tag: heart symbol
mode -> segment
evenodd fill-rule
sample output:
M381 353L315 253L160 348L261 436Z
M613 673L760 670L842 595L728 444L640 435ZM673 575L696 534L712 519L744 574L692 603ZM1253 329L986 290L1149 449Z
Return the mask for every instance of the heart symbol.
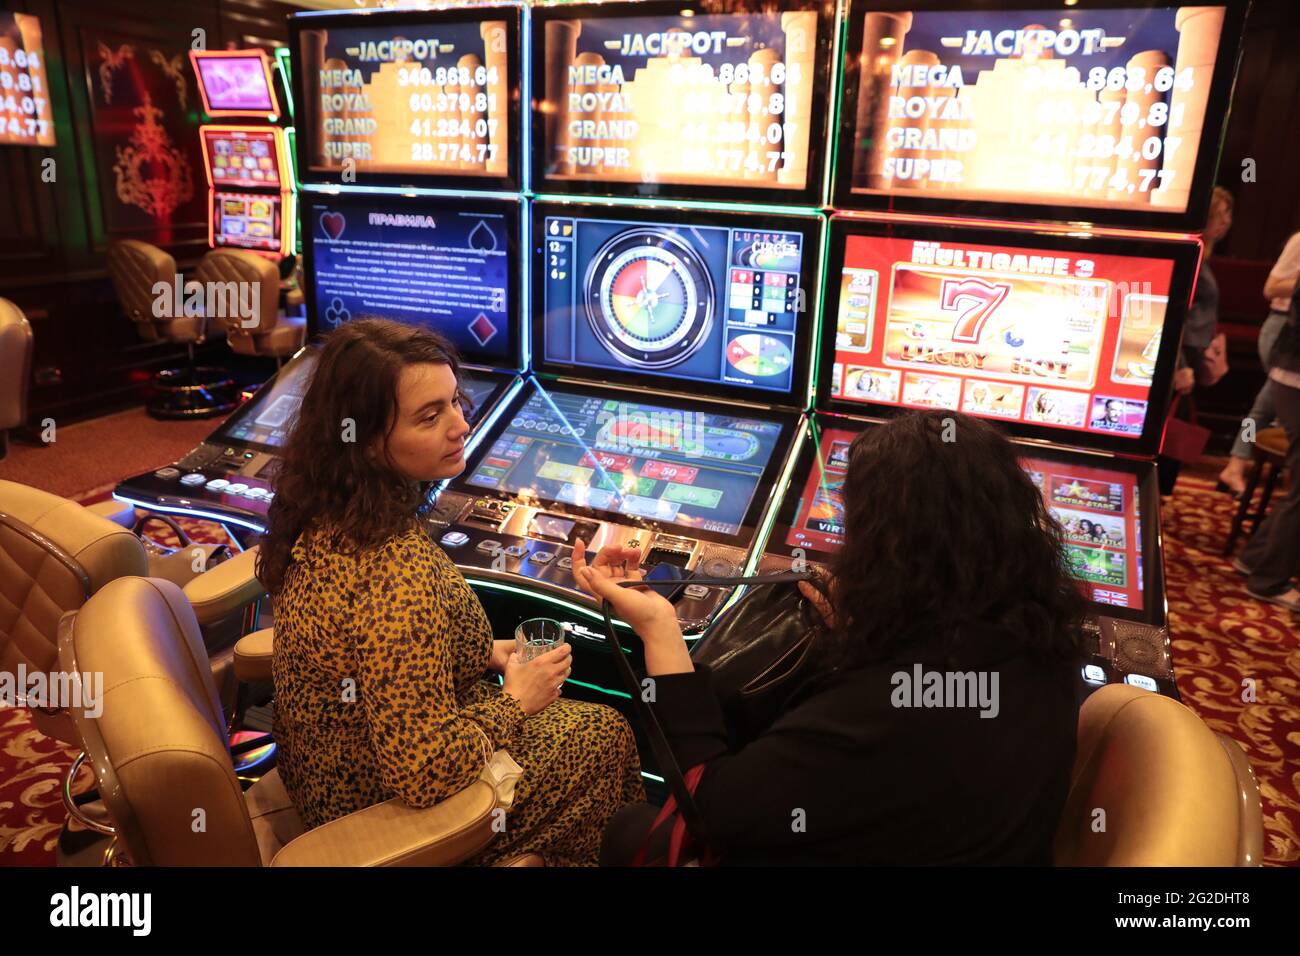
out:
M346 222L344 215L337 212L326 212L321 215L320 220L324 232L333 240L337 240L342 234L344 230Z

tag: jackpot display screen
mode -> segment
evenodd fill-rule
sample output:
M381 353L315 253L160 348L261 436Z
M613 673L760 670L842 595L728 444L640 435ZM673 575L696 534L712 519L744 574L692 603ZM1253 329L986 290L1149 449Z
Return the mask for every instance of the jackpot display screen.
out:
M36 16L20 13L0 12L0 145L23 145L53 147L56 142L44 55L41 24Z
M211 116L240 115L278 115L279 107L272 85L268 58L262 50L245 50L241 51L191 51L190 55L204 102L205 111Z
M1047 507L1063 528L1066 564L1088 598L1095 603L1140 612L1145 610L1141 501L1138 480L1134 472L1074 463L1074 459L1021 458L1021 466L1040 492ZM850 446L863 428L828 426L813 447L811 466L795 481L777 519L775 551L823 562L844 543L845 525L843 487L848 468Z
M485 7L458 11L293 17L294 76L301 105L298 127L302 130L300 168L305 182L417 183L428 177L472 181L474 189L495 186L512 188L519 182L516 134L520 93L518 9Z
M284 193L259 193L214 189L211 193L212 198L211 217L211 244L214 248L233 247L266 252L288 252L283 247L284 218L285 212L283 205Z
M830 67L830 24L821 3L796 0L782 4L731 2L724 13L694 11L673 3L537 7L533 15L534 93L543 100L534 112L535 188L569 192L656 194L675 196L761 195L785 202L820 200L827 75Z
M413 200L402 196L306 194L303 217L306 273L318 331L327 331L357 317L379 317L425 326L447 337L467 362L498 367L519 367L520 346L517 285L520 214L518 202L484 198Z
M939 207L975 214L1002 206L1000 215L1197 229L1204 224L1244 15L1242 3L1192 4L1180 0L1052 9L1021 0L982 10L961 9L959 4L856 0L850 4L835 204L920 211Z
M675 406L626 400L595 391L537 386L517 408L460 481L466 488L526 495L595 516L688 529L703 536L734 536L752 533L757 494L785 442L786 425L756 416L709 410L685 403Z
M541 306L533 330L543 362L553 370L584 369L643 383L646 376L675 380L678 384L722 394L753 393L773 402L800 396L806 382L808 326L805 292L817 259L818 226L816 220L797 217L683 214L676 217L612 207L534 205L535 299Z
M206 126L199 128L209 184L215 187L257 188L264 187L273 189L292 188L291 176L285 165L287 161L282 130L275 127L237 127Z
M831 402L849 410L866 406L886 414L901 408L946 408L1006 423L1013 433L1070 444L1138 452L1154 451L1160 436L1182 322L1199 253L1196 243L1070 237L1056 234L839 221L833 225L827 312L835 316L821 362Z

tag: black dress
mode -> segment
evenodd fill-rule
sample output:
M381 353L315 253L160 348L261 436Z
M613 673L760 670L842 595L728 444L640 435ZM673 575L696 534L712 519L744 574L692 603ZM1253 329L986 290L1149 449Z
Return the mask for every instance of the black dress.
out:
M987 630L966 643L959 659L945 658L942 650L914 652L911 659L874 665L847 672L786 712L764 735L736 752L729 752L723 713L711 689L709 669L656 678L656 711L682 768L707 765L695 796L711 841L728 864L1050 865L1052 840L1068 790L1074 755L1078 707L1072 661L1044 661L1009 651L1006 635ZM919 664L923 687L927 671L984 673L985 706L928 706L913 688ZM609 865L629 863L654 812L645 805L625 808L607 831L602 860ZM947 693L930 698L956 703Z

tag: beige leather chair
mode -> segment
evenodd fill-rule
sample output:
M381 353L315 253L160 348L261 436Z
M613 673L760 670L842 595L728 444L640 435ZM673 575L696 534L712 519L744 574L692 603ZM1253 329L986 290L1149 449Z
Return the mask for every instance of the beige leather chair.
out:
M1100 688L1085 701L1079 716L1078 745L1071 789L1056 836L1055 859L1058 865L1099 866L1259 866L1264 845L1259 790L1244 753L1234 740L1213 733L1195 713L1174 700L1120 683Z
M287 316L279 308L281 282L278 268L272 260L245 250L223 248L210 251L202 259L194 275L197 281L247 284L256 283L255 315L246 319L214 317L212 321L221 323L232 350L239 354L275 358L278 369L285 357L294 354L306 343L307 319L302 316Z
M496 793L482 780L431 808L413 809L394 798L306 832L274 770L243 793L231 766L224 720L210 673L201 663L203 651L196 620L181 590L169 582L150 578L125 578L109 583L79 611L64 616L59 631L60 663L65 672L103 672L102 712L96 717L79 708L73 712L98 782L115 845L108 855L139 865L311 866L452 865L469 858L491 842ZM528 855L507 860L507 865L537 864L539 857ZM195 827L194 807L203 809L203 827Z
M0 461L6 457L8 449L8 431L26 425L28 393L34 344L32 329L21 309L7 299L0 298Z
M199 417L231 411L238 403L237 384L224 369L196 366L194 348L208 337L209 327L206 315L184 315L184 309L175 309L174 289L178 274L175 259L163 249L138 240L126 239L111 242L107 254L108 271L123 309L134 324L139 335L146 341L164 341L186 345L187 367L163 370L154 377L155 396L148 404L149 411L157 417L168 418ZM155 290L160 282L167 287L167 309L154 309L159 297ZM182 281L182 306L185 297Z
M242 614L265 593L255 576L256 548L196 574L186 552L152 562L140 540L126 527L59 496L10 481L0 480L0 671L16 674L21 664L27 672L51 672L57 663L57 625L61 614L80 607L109 582L125 576L141 576L162 570L175 580L185 580L185 594L206 631L212 667L233 710L235 686L232 643L242 631ZM33 720L42 733L73 744L80 742L65 710L33 708Z

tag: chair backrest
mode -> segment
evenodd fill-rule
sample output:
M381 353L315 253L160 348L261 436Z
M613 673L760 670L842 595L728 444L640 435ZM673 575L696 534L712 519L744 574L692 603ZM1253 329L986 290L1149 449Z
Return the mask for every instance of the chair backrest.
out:
M262 864L244 796L232 765L223 714L195 616L181 589L164 579L133 577L112 581L79 610L62 618L59 637L60 667L67 673L102 675L102 696L89 707L72 707L72 714L120 846L135 865L179 866L200 865L258 866Z
M1122 684L1109 684L1090 695L1080 711L1076 759L1070 792L1056 836L1055 858L1058 865L1109 866L1235 866L1244 858L1241 791L1233 764L1217 737L1194 712L1172 699Z
M22 310L9 300L0 298L0 430L19 427L27 421L27 401L34 341L31 327Z
M278 267L274 261L246 250L222 248L213 250L204 255L193 275L193 280L205 283L220 283L222 287L233 291L237 298L232 302L227 298L211 295L207 300L230 303L217 311L227 313L208 316L209 325L224 329L228 339L270 332L276 325L278 314L280 280ZM235 306L249 306L253 315L242 317L233 313Z
M140 540L130 531L67 499L15 482L0 480L0 672L16 673L19 664L25 664L28 671L50 671L56 665L58 622L63 613L77 608L110 581L125 575L145 575L148 569L147 554Z
M163 249L140 240L124 239L110 243L107 254L107 265L110 276L123 310L136 325L141 336L152 341L162 337L157 322L167 322L172 310L167 310L167 315L161 318L155 315L154 307L158 297L154 290L158 283L164 283L170 288L174 287L177 270L174 257Z

